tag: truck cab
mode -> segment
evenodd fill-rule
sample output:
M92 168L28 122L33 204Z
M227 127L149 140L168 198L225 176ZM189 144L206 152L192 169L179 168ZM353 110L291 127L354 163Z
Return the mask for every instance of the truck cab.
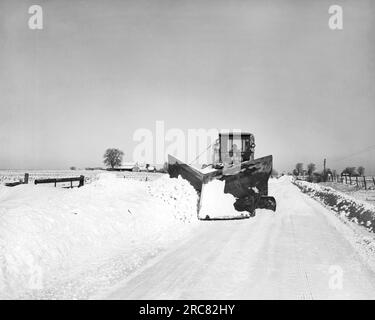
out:
M214 146L214 153L213 166L226 166L235 164L240 163L245 161L254 160L255 142L254 135L247 133L242 132L240 133L230 132L232 133L219 133L219 137L216 142Z

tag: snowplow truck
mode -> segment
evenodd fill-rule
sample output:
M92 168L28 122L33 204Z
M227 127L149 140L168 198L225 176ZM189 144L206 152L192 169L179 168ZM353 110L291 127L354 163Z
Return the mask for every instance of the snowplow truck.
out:
M206 166L202 169L198 169L181 161L172 155L168 155L168 174L173 178L180 176L190 182L197 192L199 196L198 209L198 218L202 220L231 219L236 219L247 218L254 216L257 208L267 209L276 211L276 201L274 197L268 195L268 181L272 171L272 155L254 159L255 143L254 136L250 133L231 133L220 133L218 138L213 145L213 155L212 164ZM223 193L232 195L234 200L233 205L236 214L232 214L228 215L224 213L219 216L213 212L209 214L200 215L200 211L206 199L205 192L206 186L214 180L218 180L222 182L223 186Z

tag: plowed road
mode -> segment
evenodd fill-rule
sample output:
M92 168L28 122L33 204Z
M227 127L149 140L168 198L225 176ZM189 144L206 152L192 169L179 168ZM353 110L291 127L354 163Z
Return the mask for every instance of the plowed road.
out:
M177 243L175 248L152 262L112 290L106 297L110 299L349 299L375 299L375 275L361 259L358 253L347 239L344 225L334 215L314 200L303 194L288 181L272 182L270 193L275 196L278 202L278 209L276 213L259 210L255 218L246 220L201 222L194 234L183 242Z

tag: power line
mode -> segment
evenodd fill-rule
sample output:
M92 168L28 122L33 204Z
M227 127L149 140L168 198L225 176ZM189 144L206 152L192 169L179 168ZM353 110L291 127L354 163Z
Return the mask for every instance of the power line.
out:
M364 149L361 150L355 153L345 156L341 158L333 158L331 161L337 162L342 161L355 156L372 150L373 149L375 149L375 145L371 145L373 146L369 146Z

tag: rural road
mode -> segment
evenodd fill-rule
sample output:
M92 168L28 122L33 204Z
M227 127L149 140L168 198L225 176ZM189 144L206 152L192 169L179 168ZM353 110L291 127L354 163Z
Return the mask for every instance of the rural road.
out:
M343 224L333 214L314 200L303 194L288 181L273 181L270 186L270 194L275 196L278 202L278 209L276 213L259 210L255 218L246 220L201 222L190 238L176 244L174 248L155 260L107 293L104 298L111 299L375 299L375 275L361 259L359 255L340 229L335 227L336 223Z

